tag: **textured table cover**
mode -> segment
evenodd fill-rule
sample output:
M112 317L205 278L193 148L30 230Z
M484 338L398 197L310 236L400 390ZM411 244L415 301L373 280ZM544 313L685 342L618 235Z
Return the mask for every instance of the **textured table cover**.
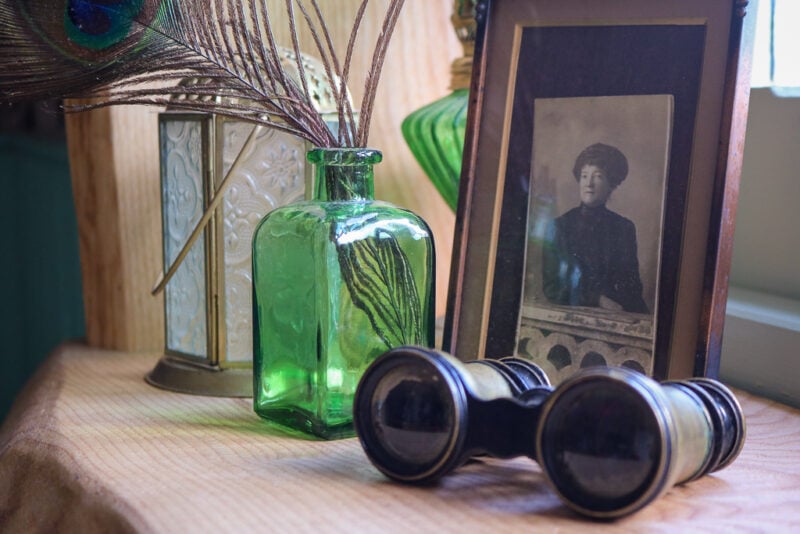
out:
M0 530L4 532L305 532L516 532L536 530L583 531L590 529L638 532L649 530L729 532L735 530L771 532L800 530L800 412L741 393L749 433L743 453L732 466L716 474L671 490L668 494L636 515L610 523L593 523L570 513L548 489L537 466L529 460L473 462L431 488L408 487L386 481L368 462L356 439L327 442L291 438L270 428L251 412L250 400L195 397L158 390L144 383L143 376L156 363L158 355L118 353L68 345L56 352L27 387L0 433Z

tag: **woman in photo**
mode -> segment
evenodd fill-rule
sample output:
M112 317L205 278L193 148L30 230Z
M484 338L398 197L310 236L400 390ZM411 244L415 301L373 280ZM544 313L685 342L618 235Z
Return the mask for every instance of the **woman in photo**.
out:
M579 188L581 204L554 220L549 226L543 247L543 292L551 303L562 305L596 307L617 311L650 313L642 297L642 283L640 278L635 225L630 220L608 209L606 204L611 194L628 176L628 162L624 154L614 146L598 143L585 148L578 156L572 169Z

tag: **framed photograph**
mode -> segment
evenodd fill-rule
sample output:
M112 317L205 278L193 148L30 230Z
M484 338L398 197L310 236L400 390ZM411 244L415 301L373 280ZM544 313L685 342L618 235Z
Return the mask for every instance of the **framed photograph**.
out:
M749 93L749 66L754 18L744 0L558 0L485 0L476 7L478 30L443 348L464 359L518 355L540 364L555 383L584 366L621 364L660 379L693 376L716 376L724 317L735 208Z

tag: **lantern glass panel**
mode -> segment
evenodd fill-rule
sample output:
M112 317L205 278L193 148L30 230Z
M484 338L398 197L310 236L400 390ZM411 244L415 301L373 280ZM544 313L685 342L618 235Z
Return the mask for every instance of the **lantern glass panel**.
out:
M278 207L300 200L304 197L306 180L305 167L306 143L301 139L273 129L263 129L250 150L241 155L242 160L235 176L230 177L233 183L225 194L223 205L224 264L223 273L226 337L226 361L231 362L252 362L252 287L251 244L256 225L265 214ZM222 165L222 176L227 175L253 128L252 124L235 121L222 121L223 148Z
M203 139L206 129L203 120L188 120L184 118L180 120L165 120L160 123L161 147L163 219L163 239L165 266L171 265L202 215L204 204L203 170L204 166ZM205 239L198 239L165 289L165 303L167 320L166 343L168 351L204 358L207 358L206 282Z

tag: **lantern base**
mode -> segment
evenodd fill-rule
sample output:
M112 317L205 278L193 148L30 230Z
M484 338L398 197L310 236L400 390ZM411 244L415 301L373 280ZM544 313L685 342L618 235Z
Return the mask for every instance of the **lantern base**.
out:
M166 355L161 358L156 366L145 378L148 383L157 387L177 392L207 396L232 397L252 397L253 391L252 368L235 368L221 369L217 367L191 362L171 356Z

